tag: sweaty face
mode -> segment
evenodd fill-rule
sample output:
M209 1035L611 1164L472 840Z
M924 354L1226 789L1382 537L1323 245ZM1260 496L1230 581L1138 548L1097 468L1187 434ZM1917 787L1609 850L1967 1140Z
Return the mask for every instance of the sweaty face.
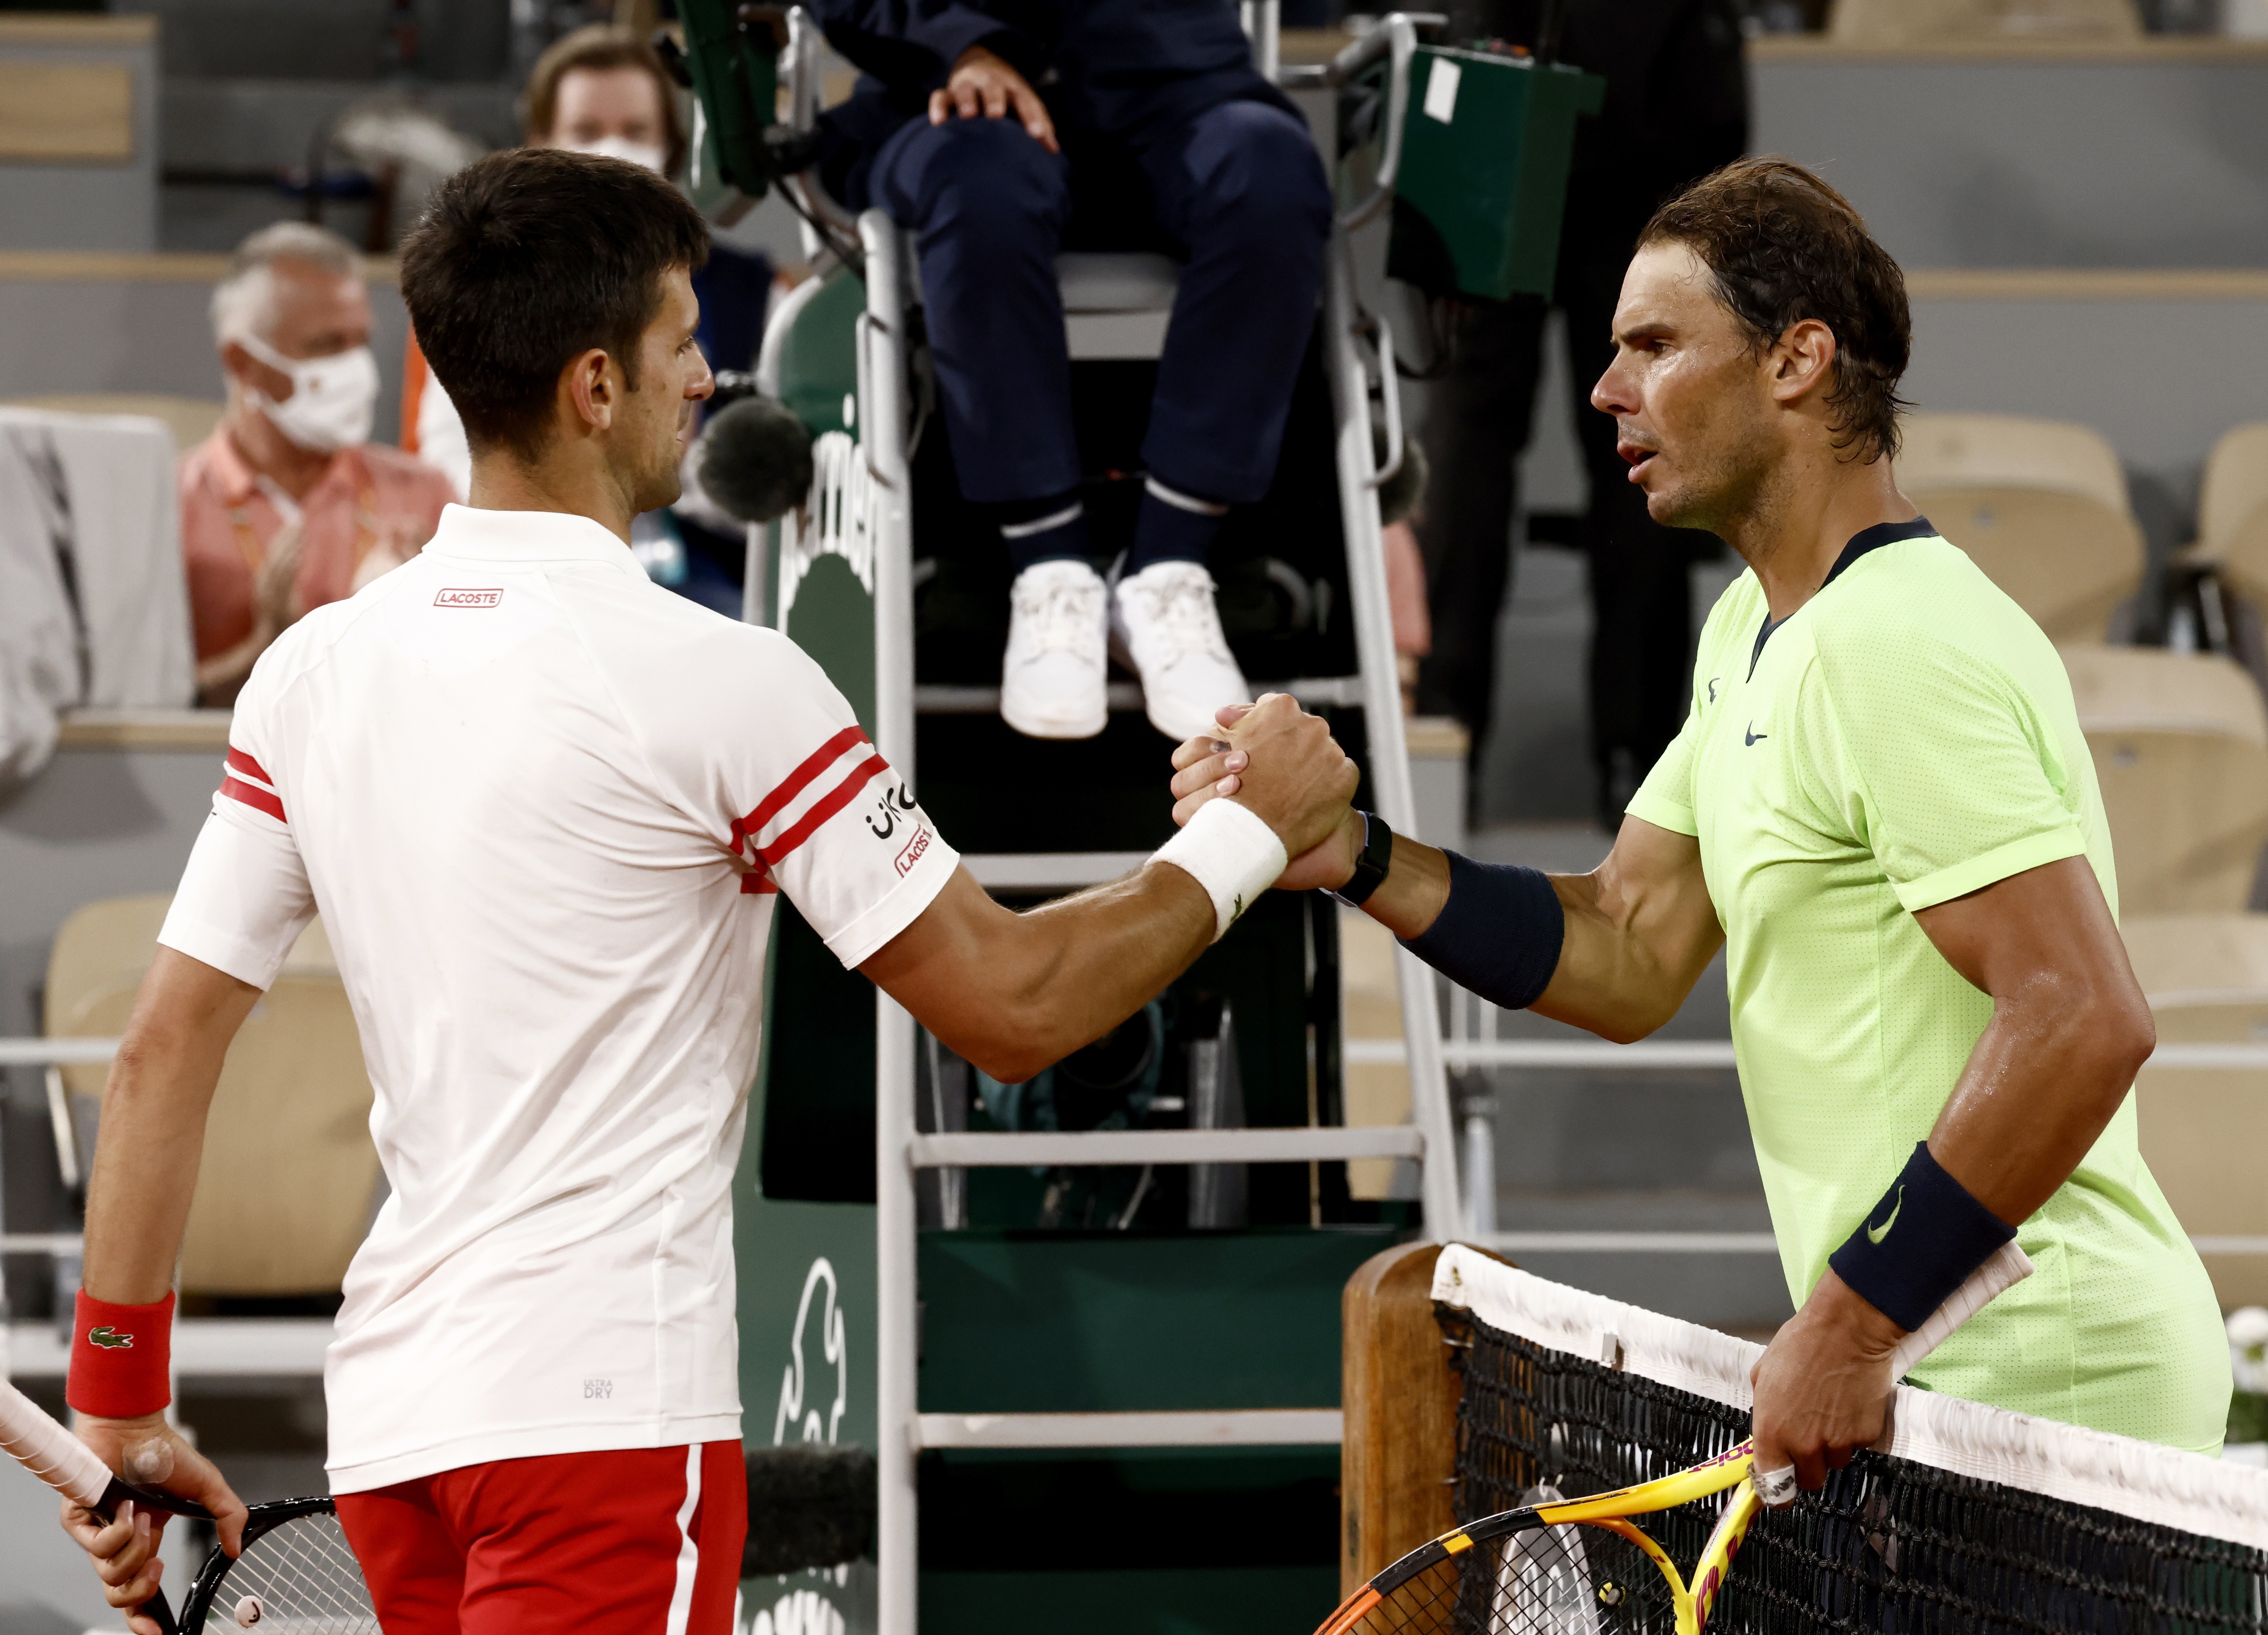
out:
M1706 265L1683 243L1654 243L1640 250L1630 264L1613 320L1616 357L1593 390L1591 402L1617 420L1617 451L1630 466L1629 479L1644 490L1649 517L1666 526L1712 528L1749 508L1776 453L1767 362L1754 351L1748 333L1722 302Z
M637 388L624 393L616 422L615 443L642 512L674 503L681 495L680 462L692 438L699 402L711 395L714 382L710 367L694 335L700 313L687 269L680 266L663 274L660 308L640 336Z

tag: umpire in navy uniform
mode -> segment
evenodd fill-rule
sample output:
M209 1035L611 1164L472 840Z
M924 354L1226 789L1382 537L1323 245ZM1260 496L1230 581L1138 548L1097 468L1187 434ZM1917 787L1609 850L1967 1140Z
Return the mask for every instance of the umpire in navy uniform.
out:
M1232 0L815 0L828 42L865 72L853 97L827 115L826 180L846 206L882 208L915 235L941 405L962 495L988 512L1016 575L1001 712L1016 729L1040 737L1089 737L1105 724L1106 630L1118 637L1141 677L1152 723L1177 740L1211 728L1213 709L1249 696L1220 633L1204 560L1229 507L1262 499L1273 476L1297 372L1314 323L1333 206L1310 131L1287 99L1256 72ZM1111 589L1095 571L1083 511L1057 254L1065 249L1164 249L1183 262L1141 453L1147 480L1133 544Z
M1588 392L1613 356L1609 321L1636 238L1660 202L1742 154L1748 141L1748 98L1736 0L1568 0L1558 57L1607 79L1604 109L1579 122L1552 303L1565 313L1572 412L1591 492L1583 528L1594 624L1588 676L1591 748L1599 776L1599 814L1611 833L1631 794L1681 726L1691 657L1690 563L1717 552L1714 537L1653 524L1615 449L1615 421L1588 406ZM1433 651L1419 667L1420 707L1454 715L1470 729L1476 759L1485 741L1494 697L1497 622L1508 587L1516 461L1529 441L1542 366L1546 302L1523 298L1508 303L1470 302L1455 317L1456 359L1431 393L1424 438L1433 475L1418 533L1427 571ZM1541 0L1450 0L1447 40L1536 44Z

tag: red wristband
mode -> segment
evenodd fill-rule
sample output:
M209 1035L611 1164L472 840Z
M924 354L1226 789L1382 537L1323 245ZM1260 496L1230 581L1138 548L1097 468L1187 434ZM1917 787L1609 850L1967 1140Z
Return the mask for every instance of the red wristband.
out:
M175 1297L170 1291L161 1301L139 1305L112 1304L82 1292L77 1293L66 1401L77 1412L108 1418L134 1418L158 1412L170 1403L170 1345Z

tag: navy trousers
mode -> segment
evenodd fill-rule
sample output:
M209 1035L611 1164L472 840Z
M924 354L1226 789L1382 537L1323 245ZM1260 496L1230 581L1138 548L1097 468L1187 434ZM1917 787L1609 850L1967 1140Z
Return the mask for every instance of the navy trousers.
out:
M1263 497L1273 475L1297 371L1311 331L1334 206L1319 155L1302 121L1267 102L1233 101L1122 145L1148 183L1158 227L1186 254L1141 454L1152 476L1178 491L1219 504L1248 504ZM1034 500L1077 490L1083 474L1073 432L1064 314L1055 269L1079 179L1071 158L1050 153L1012 121L953 119L935 127L920 118L896 131L876 156L869 186L873 202L916 234L928 328L957 475L966 498L986 504Z

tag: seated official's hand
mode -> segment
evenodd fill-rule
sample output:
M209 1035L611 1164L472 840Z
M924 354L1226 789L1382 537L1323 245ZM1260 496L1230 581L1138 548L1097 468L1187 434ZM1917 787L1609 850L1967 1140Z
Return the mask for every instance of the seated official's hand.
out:
M1268 746L1263 740L1270 736L1253 722L1263 711L1289 706L1281 713L1295 724L1298 750L1310 750L1313 734L1318 727L1329 751L1315 751L1319 763L1328 763L1332 751L1344 764L1344 794L1337 797L1336 821L1315 830L1312 844L1296 844L1294 836L1278 824L1292 861L1277 885L1279 890L1335 888L1350 880L1363 842L1361 821L1346 805L1359 781L1359 771L1331 739L1320 718L1299 711L1288 696L1271 695L1258 704L1227 706L1216 712L1223 738L1195 737L1177 748L1172 760L1176 771L1170 786L1176 801L1173 817L1182 826L1205 801L1233 795L1266 818L1269 814L1247 789L1248 779L1274 771L1253 772L1255 753L1271 762L1295 745ZM1303 829L1296 838L1304 839L1310 831Z
M1830 1269L1824 1271L1802 1309L1778 1331L1753 1370L1755 1468L1759 1475L1793 1465L1800 1488L1814 1491L1823 1485L1828 1471L1846 1466L1857 1450L1874 1445L1884 1433L1894 1388L1893 1353L1904 1331L1857 1294Z
M110 1419L80 1416L76 1432L110 1468L131 1482L196 1501L214 1515L221 1543L232 1557L240 1552L247 1508L215 1468L158 1414L135 1419ZM131 1609L150 1600L158 1590L163 1567L158 1546L169 1514L147 1511L128 1501L107 1525L74 1501L63 1500L61 1513L63 1528L92 1556L110 1606ZM138 1635L161 1635L155 1619L129 1613L128 1626Z
M928 109L931 125L942 125L948 117L1003 119L1012 114L1032 137L1051 152L1061 151L1049 114L1042 99L1015 67L981 45L966 49L951 70L946 87L931 94Z

